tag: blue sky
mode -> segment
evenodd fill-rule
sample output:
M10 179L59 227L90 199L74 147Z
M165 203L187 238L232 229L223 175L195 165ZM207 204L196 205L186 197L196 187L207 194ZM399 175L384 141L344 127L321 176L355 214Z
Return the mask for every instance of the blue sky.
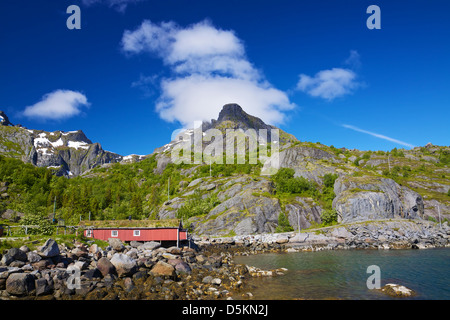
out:
M197 120L216 118L223 104L236 101L248 112L295 135L300 140L363 150L386 150L424 145L429 142L438 145L449 145L450 67L450 23L448 19L450 3L444 0L391 1L339 0L335 1L265 0L226 1L126 0L44 0L38 1L2 0L0 4L0 110L4 110L14 124L19 123L31 129L58 130L83 130L92 141L101 143L104 149L122 154L150 154L156 148L170 141L172 132ZM69 30L65 24L71 14L66 13L67 6L78 5L81 11L81 30ZM365 10L373 3L381 8L381 29L367 29L366 22L370 15Z

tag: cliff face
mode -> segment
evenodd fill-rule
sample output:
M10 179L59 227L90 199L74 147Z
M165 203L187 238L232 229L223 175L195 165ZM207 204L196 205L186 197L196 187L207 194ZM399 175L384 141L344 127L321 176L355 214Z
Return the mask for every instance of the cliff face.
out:
M339 214L339 222L346 222L385 219L401 218L412 219L421 219L424 215L424 204L422 196L406 187L401 186L391 179L365 176L363 177L341 177L335 182L334 189L336 196L333 202L333 206Z

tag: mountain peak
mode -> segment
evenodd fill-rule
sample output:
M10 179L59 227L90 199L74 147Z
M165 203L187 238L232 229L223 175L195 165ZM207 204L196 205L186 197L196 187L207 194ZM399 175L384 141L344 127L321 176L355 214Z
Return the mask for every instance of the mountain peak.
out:
M248 115L242 108L242 107L237 104L233 103L231 103L223 106L222 110L220 111L219 116L217 121L220 122L230 120L232 121L236 119L241 119L247 117Z
M219 114L217 121L212 121L213 126L217 128L226 123L226 128L241 129L246 129L250 128L255 129L268 129L272 126L266 125L261 119L246 113L241 106L235 103L231 103L223 106L223 107Z

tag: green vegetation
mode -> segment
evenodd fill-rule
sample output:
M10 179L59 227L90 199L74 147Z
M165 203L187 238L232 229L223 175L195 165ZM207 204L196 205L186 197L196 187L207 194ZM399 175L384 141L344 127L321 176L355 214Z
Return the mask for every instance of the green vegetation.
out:
M291 226L285 213L284 212L280 212L278 219L278 225L275 231L275 232L280 233L285 232L289 232L294 231L293 227Z
M297 194L310 195L314 193L316 189L314 184L305 178L303 177L294 177L295 171L290 168L282 168L273 176L273 180L276 186L276 191L284 193Z
M168 183L170 179L169 196L176 196L178 192L178 186L181 179L180 170L184 165L169 164L162 174L153 173L157 163L154 156L138 163L125 165L117 163L108 168L99 168L92 171L89 177L78 177L70 179L54 176L51 171L45 168L39 168L16 159L0 157L0 180L8 184L8 199L0 200L0 210L11 209L25 214L25 220L33 224L43 224L44 219L52 219L54 206L56 210L55 215L57 219L64 219L66 225L77 225L80 220L99 220L126 219L130 216L134 219L142 219L151 216L167 198ZM42 225L42 231L46 228Z
M324 210L321 216L322 224L323 228L325 226L330 226L336 224L337 224L337 218L338 218L336 210L332 209L327 209L325 210Z
M183 206L178 209L177 214L177 218L181 219L186 220L191 217L196 216L205 215L216 206L220 203L215 192L208 197L204 198L203 199L200 191L196 190L193 195Z

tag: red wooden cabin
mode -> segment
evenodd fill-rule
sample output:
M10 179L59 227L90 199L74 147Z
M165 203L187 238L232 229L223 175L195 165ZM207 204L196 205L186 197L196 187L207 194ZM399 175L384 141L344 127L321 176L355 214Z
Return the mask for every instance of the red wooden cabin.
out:
M180 221L176 219L168 219L166 220L125 220L81 221L80 224L84 229L84 236L90 238L108 241L109 238L117 238L124 242L131 241L137 241L141 242L152 241L157 241L161 242L165 241L178 242L188 240L188 235L186 230L182 226Z

